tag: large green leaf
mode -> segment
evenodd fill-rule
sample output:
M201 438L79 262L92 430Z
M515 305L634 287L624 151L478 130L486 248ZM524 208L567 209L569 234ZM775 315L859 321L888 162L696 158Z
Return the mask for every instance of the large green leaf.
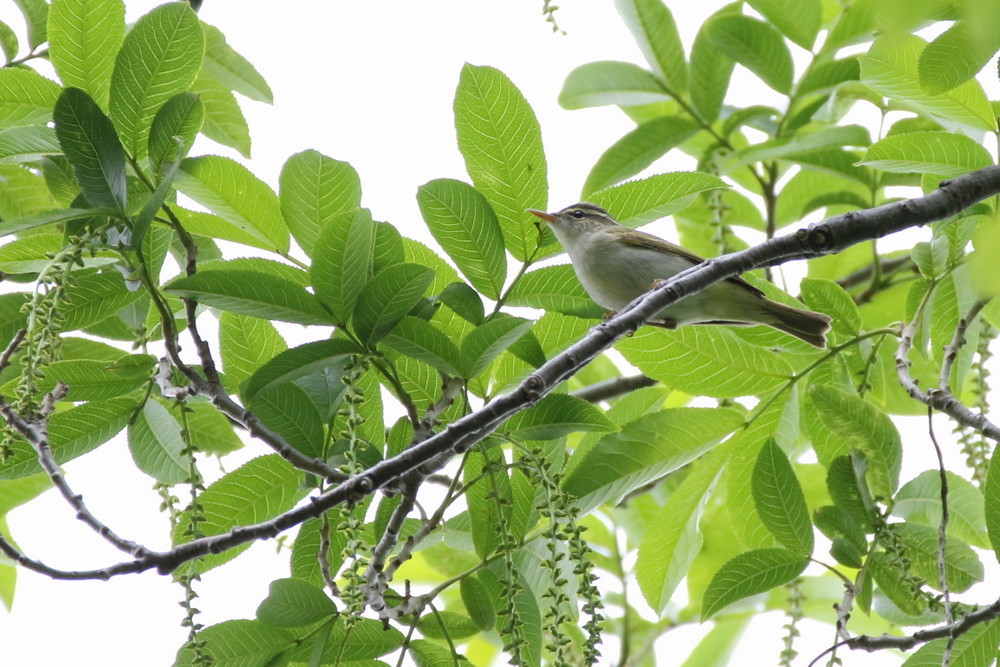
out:
M75 360L57 361L48 365L45 377L37 382L38 393L48 393L60 382L70 388L65 400L73 402L88 401L97 401L123 395L133 391L147 383L152 372L154 361L152 356L139 354L125 356L113 362L98 360ZM15 381L2 387L2 393L9 394L14 388Z
M725 459L725 452L720 448L694 463L692 471L674 491L649 524L640 544L635 567L636 579L646 601L657 613L662 614L669 604L675 590L701 548L702 540L698 527L704 506L705 499L718 477Z
M989 548L987 536L983 493L969 482L954 473L947 472L948 534L978 548ZM941 524L942 506L940 472L928 469L902 486L893 499L892 513L911 522L936 527Z
M533 323L529 320L508 316L493 318L469 332L462 341L457 367L464 378L470 379L482 373L497 356L528 331Z
M578 109L587 107L608 105L631 106L663 101L671 99L664 87L653 74L631 63L612 61L603 61L584 64L574 69L567 77L558 98L560 105L567 109Z
M88 93L101 108L107 109L109 88L116 56L125 36L124 5L121 0L60 0L51 5L48 15L47 33L49 44L49 57L64 86L78 88Z
M323 424L315 405L303 389L294 383L287 383L273 386L256 394L247 402L249 407L267 427L279 433L290 446L309 457L323 458L324 433Z
M567 466L571 469L563 480L563 490L574 498L574 505L583 511L606 502L614 502L630 492L688 463L716 445L721 438L739 426L743 420L741 412L726 408L713 409L701 408L673 408L645 415L625 425L621 431L606 435L595 445L585 451L577 449Z
M506 277L506 258L503 235L497 217L486 198L472 187L460 181L449 179L435 179L418 188L417 200L423 217L432 235L467 278L471 285L486 296L494 300L499 299Z
M25 68L0 68L0 127L13 127L47 122L51 118L53 106L60 94L60 88L58 84L42 76L33 70Z
M368 209L354 209L331 215L325 222L325 226L320 229L313 253L314 257L310 270L310 274L316 295L343 324L349 322L359 298L371 277L373 261L375 228Z
M616 184L640 172L676 146L688 139L699 129L693 121L680 116L671 116L653 119L640 125L617 141L602 154L591 170L584 185L582 194L586 198L593 192Z
M219 309L257 317L306 324L333 324L332 319L313 295L291 281L266 274L251 271L229 270L203 272L173 280L164 288L168 292L183 297L190 298Z
M198 18L187 3L169 3L160 6L141 17L127 34L117 56L111 80L109 111L127 152L137 158L145 157L147 147L147 138L154 115L161 105L173 96L186 90L194 80L201 66L204 50L204 37Z
M307 493L301 485L301 473L275 453L253 459L214 482L199 495L200 515L198 530L202 535L210 536L228 533L233 527L260 523L290 509ZM174 574L202 573L227 562L249 548L250 544L243 544L218 554L214 554L185 564ZM190 541L188 512L181 514L172 534L173 543L178 544Z
M117 272L83 275L67 288L67 303L61 311L63 318L63 330L84 329L112 316L118 311L139 299L140 293L127 291L121 276Z
M45 0L13 0L23 15L27 30L29 45L32 50L47 40L47 17L49 5Z
M821 0L748 0L749 5L791 40L806 50L812 50L818 32L821 26L823 15L823 9Z
M466 64L462 70L454 104L455 120L459 148L464 158L467 171L477 190L486 197L498 218L507 248L518 261L525 261L532 255L539 237L528 208L545 209L547 197L547 173L545 157L542 148L540 128L534 113L521 93L503 73L491 67L478 67Z
M699 193L714 189L725 187L725 183L714 175L696 172L674 172L654 175L647 178L628 182L593 193L592 200L606 209L620 224L630 227L637 227L683 209L690 204Z
M296 380L325 367L333 365L347 357L361 352L360 348L353 342L341 339L329 339L304 344L279 353L259 368L248 380L241 393L245 400L250 401L258 393L269 389L277 385Z
M1000 40L996 31L987 26L995 26L1000 19L999 7L994 3L981 2L970 5L970 10L979 14L974 22L967 19L958 21L931 41L921 52L918 63L918 76L922 88L929 96L944 93L973 78L986 64L1000 47Z
M871 145L859 163L884 171L899 173L924 173L947 177L954 177L993 164L993 160L988 151L979 143L962 134L947 132L913 132L889 136Z
M690 81L696 81L697 85L691 86L691 97L692 105L704 121L711 123L718 118L728 88L735 63L715 46L709 35L710 21L706 21L699 29L692 45L688 77ZM742 12L739 3L732 3L715 13L712 18Z
M229 46L222 32L217 28L203 22L201 26L205 36L205 51L203 69L229 89L254 100L269 103L273 102L272 92L268 84L251 63Z
M790 53L780 34L767 23L740 14L727 14L713 17L706 23L707 35L712 44L730 59L744 66L759 77L769 86L780 93L786 94L790 91L793 74L793 65Z
M189 92L197 95L203 104L205 111L205 118L201 131L203 135L223 145L233 147L243 156L249 159L251 150L251 139L247 121L234 95L221 83L203 70L199 74L189 88Z
M894 531L904 546L912 573L926 581L928 586L941 591L939 563L939 526L930 526L907 522L893 526ZM946 580L949 589L954 592L963 592L975 583L982 581L984 573L983 566L974 550L966 544L954 538L946 537L943 559Z
M952 667L988 667L995 662L997 648L1000 643L1000 620L994 619L990 621L976 624L955 639L952 646L947 638L930 641L919 648L903 663L902 667L936 667L946 663Z
M62 152L54 129L46 126L36 125L17 127L0 130L0 164L7 163L20 163L38 160L44 156L55 155Z
M426 267L408 263L390 266L376 274L360 293L354 310L353 319L355 332L364 343L373 344L385 336L417 303L421 299L434 278L434 271Z
M345 667L382 667L387 663L374 659L393 651L403 645L405 640L404 635L394 627L386 628L381 620L358 618L348 627L342 614L333 624L326 639L322 644L324 648L322 654L316 654L316 647L313 642L297 640L298 645L286 654L287 658L295 664L305 664L313 658L320 665L334 665L339 664ZM237 667L248 663L239 663L233 667Z
M804 278L800 285L802 299L810 308L830 316L832 328L846 336L854 336L861 330L862 320L857 306L851 297L845 290L832 280L822 279Z
M706 395L720 398L764 393L786 382L792 373L789 363L773 351L748 343L726 328L687 326L672 331L655 329L640 330L632 337L619 341L616 347L630 363L634 364L647 375L662 382L666 385L696 395Z
M93 206L114 208L124 211L126 207L125 156L121 144L110 121L86 92L76 88L67 88L60 96L55 105L53 116L57 136L83 194Z
M987 534L996 559L1000 562L1000 456L992 456L989 464L987 479L983 490L984 498Z
M259 620L273 627L299 627L315 623L334 614L336 610L332 600L319 588L301 579L287 578L270 582L268 595L257 608L256 615Z
M406 356L419 360L448 375L455 376L459 375L456 365L459 359L459 351L451 339L432 324L420 318L407 316L400 320L382 341L387 346Z
M286 348L285 342L272 324L267 320L226 311L219 316L219 337L220 355L226 376L237 384L248 378L262 365Z
M282 216L278 198L268 185L257 178L244 166L230 159L217 156L202 156L183 160L175 179L176 188L185 194L242 231L269 243L271 248L283 254L289 249L289 235Z
M603 309L593 302L580 283L570 264L543 267L525 274L512 286L505 303L510 306L518 306L535 308L588 318L598 318L602 313Z
M752 479L753 499L760 518L781 545L793 552L805 556L811 555L814 543L812 528L804 495L790 463L781 448L772 440L768 440L761 449L754 467Z
M576 432L608 432L617 430L616 425L607 418L601 410L587 401L564 394L550 394L531 407L514 415L498 427L498 431L520 440L554 440L565 435Z
M684 52L676 24L670 11L662 0L616 0L616 7L640 48L648 64L661 76L675 95L683 95L687 89L687 71Z
M337 214L360 207L361 187L358 174L350 164L332 159L314 150L308 150L290 156L282 168L279 180L279 197L281 209L291 234L306 253L311 256L323 247L317 240L323 230Z
M161 404L153 400L147 400L142 409L128 426L128 444L134 460L138 468L162 484L178 484L188 480L193 470L193 462L190 458L194 453L184 454L185 444L179 423Z
M804 570L809 561L801 555L782 549L758 549L740 555L725 563L714 576L705 592L702 602L701 619L707 619L731 603L759 593L765 592L792 580Z
M126 426L137 405L136 399L123 397L96 401L55 413L48 419L48 436L53 458L61 465L96 448L109 440ZM15 440L11 445L11 451L6 460L0 466L0 479L14 479L41 472L37 455L29 444L21 440Z
M873 405L855 395L848 394L830 385L817 385L810 388L809 396L819 418L817 424L825 425L825 430L814 432L813 443L820 462L828 467L835 458L848 454L852 448L862 451L868 459L870 467L868 479L875 494L884 497L891 497L898 485L902 454L902 448L899 434L888 416Z
M186 156L203 124L205 116L204 105L198 96L190 92L184 92L172 97L157 111L151 126L148 150L149 160L154 171L158 172L163 168Z
M297 642L296 636L287 630L271 626L259 621L253 620L235 619L209 626L199 630L199 641L203 643L200 649L212 656L213 665L218 667L261 666L265 665L281 652L294 646ZM178 652L172 667L195 667L204 661L200 658L203 654L186 644Z
M919 112L943 118L976 129L994 131L996 127L996 120L990 104L980 84L974 80L969 80L946 92L935 95L928 95L921 89L918 74L918 59L926 43L918 37L911 35L887 35L877 39L867 53L861 57L861 80L876 93L887 96Z

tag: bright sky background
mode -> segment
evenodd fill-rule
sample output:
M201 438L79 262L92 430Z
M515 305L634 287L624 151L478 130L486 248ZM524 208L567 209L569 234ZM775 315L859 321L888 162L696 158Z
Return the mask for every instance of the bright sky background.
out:
M556 15L566 35L554 34L541 14L542 0L403 0L318 2L259 0L206 0L199 16L223 30L230 44L249 59L270 82L276 103L271 106L240 99L252 131L253 155L249 168L275 188L282 163L292 154L311 147L354 166L361 176L364 203L378 219L392 221L405 236L427 239L415 200L416 187L436 177L467 179L454 135L452 101L462 63L497 66L515 82L536 112L541 125L550 179L550 210L576 202L583 181L599 154L634 125L614 107L566 112L555 101L567 72L582 63L608 59L645 63L611 2L566 2ZM0 611L0 649L7 665L170 666L187 633L180 628L182 588L154 573L118 577L109 582L58 582L21 570L12 615ZM159 498L151 489L153 481L133 469L122 437L65 466L70 484L83 494L91 509L121 535L166 549L167 518L158 512ZM122 557L77 521L63 501L52 492L9 516L11 529L24 551L57 567L82 569L115 563ZM287 553L275 555L275 542L259 543L227 567L212 570L198 585L200 621L206 625L232 618L251 618L272 579L287 575ZM746 648L757 665L777 660L783 617L773 614L748 633L758 640ZM719 0L669 2L688 48L703 18L725 4ZM777 103L777 97L739 67L733 77L745 87L731 92L730 102ZM702 631L693 626L668 633L657 647L663 656L686 656ZM815 651L800 648L805 664L829 643L834 630L817 624L806 634ZM19 16L11 3L1 3L0 18L24 35ZM129 22L159 3L143 0L126 0ZM841 654L849 666L884 664L885 657ZM674 155L656 171L694 169L693 160ZM191 154L233 152L203 140ZM265 450L255 444L244 451L246 459ZM202 466L214 478L214 461ZM925 446L924 425L915 437ZM606 659L615 655L612 644L606 644Z

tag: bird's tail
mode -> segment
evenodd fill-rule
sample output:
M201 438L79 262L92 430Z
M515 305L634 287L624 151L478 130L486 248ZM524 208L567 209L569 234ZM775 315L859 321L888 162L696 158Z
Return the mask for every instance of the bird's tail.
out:
M763 323L802 340L815 347L822 349L826 347L825 333L830 329L830 318L823 314L795 308L774 301L762 299Z

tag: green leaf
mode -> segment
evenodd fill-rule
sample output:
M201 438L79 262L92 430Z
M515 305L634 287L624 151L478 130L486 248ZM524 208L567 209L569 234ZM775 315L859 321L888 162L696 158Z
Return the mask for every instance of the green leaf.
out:
M521 93L503 73L491 67L478 67L466 64L462 70L454 104L455 122L459 147L465 161L466 169L477 190L486 197L498 218L507 248L518 261L526 261L536 248L539 237L528 208L545 209L547 197L547 174L545 157L542 148L540 128L534 113Z
M421 299L433 280L434 270L415 264L405 263L387 267L374 276L359 294L353 316L354 329L361 340L369 346L384 337Z
M217 156L203 156L183 159L175 179L177 189L242 231L270 244L272 249L285 254L289 247L289 234L283 220L277 196L267 185L258 179L245 167L231 159Z
M435 179L418 188L417 199L422 215L432 235L476 290L493 300L499 299L506 278L507 268L503 237L498 219L486 198L472 187L460 181L449 179Z
M529 330L533 323L529 320L508 316L494 318L477 327L467 334L462 342L458 359L458 368L464 378L471 379L486 370L492 360Z
M258 620L271 626L288 628L309 625L322 620L336 613L336 608L331 599L319 588L299 579L289 578L275 580L270 583L268 597L263 600L257 608L256 615Z
M314 258L309 272L317 296L343 324L349 322L353 314L359 298L371 277L374 249L374 237L375 229L368 209L355 209L331 215L320 231L314 249Z
M121 144L110 121L91 98L82 90L75 88L67 88L56 102L53 115L59 142L72 166L74 174L83 194L93 206L114 208L122 211L126 209L125 158Z
M191 298L210 306L224 310L262 318L305 324L332 324L331 319L315 297L303 288L288 280L257 272L238 270L208 271L176 279L167 284L165 291L186 298Z
M117 56L111 80L109 114L117 129L127 152L136 158L145 157L148 133L154 116L159 107L173 96L188 89L201 67L204 50L204 37L196 15L187 3L168 3L154 9L140 18L127 34Z
M233 667L264 666L269 664L275 656L296 644L296 636L286 630L270 626L260 621L237 619L224 622L206 627L199 631L199 641L204 642L201 650L212 656L213 664L217 667ZM193 648L186 645L178 651L173 667L194 667L203 661Z
M915 35L894 35L877 38L867 53L860 58L861 68L861 81L877 93L894 99L921 113L939 117L976 129L994 131L996 127L996 120L989 102L981 86L974 80L968 81L942 94L928 95L921 89L918 77L918 59L926 43Z
M402 354L423 362L447 375L454 376L460 375L455 365L460 357L458 349L450 338L429 322L419 318L407 316L398 322L382 341L385 345Z
M987 535L983 493L966 480L953 473L947 472L948 534L973 546L984 549L989 547ZM941 493L940 472L928 469L902 486L893 500L892 513L911 522L936 527L941 524Z
M631 63L612 61L602 61L585 64L574 69L567 77L558 98L559 104L568 110L607 105L633 106L659 102L671 99L662 85L653 74Z
M325 642L324 650L318 659L320 665L335 665L339 663L344 667L382 667L383 663L373 659L398 649L404 642L404 635L393 627L386 628L380 620L370 619L358 619L347 628L342 615L333 623ZM303 642L283 656L294 663L303 664L317 657L312 654L315 648L312 642Z
M1000 639L1000 620L995 620L976 624L955 639L953 646L948 647L948 639L933 640L923 645L904 662L902 667L936 667L946 663L951 667L989 667L995 660ZM948 657L944 658L946 649Z
M718 477L725 459L725 452L720 448L695 462L693 468L649 522L640 544L635 567L636 578L645 599L652 609L661 615L666 609L675 590L701 548L702 540L698 527L707 495Z
M279 198L282 213L292 235L305 252L311 257L324 248L317 240L326 226L339 214L360 207L361 187L358 174L350 164L332 159L314 150L308 150L290 156L282 168L279 180Z
M592 168L583 187L582 196L587 197L595 191L614 185L642 171L673 148L682 143L696 133L699 128L692 120L678 116L659 118L643 123L620 139L604 152Z
M814 66L804 73L798 84L797 93L800 98L807 95L832 92L838 85L847 81L858 81L860 74L860 66L857 56L853 56L826 62Z
M147 400L142 409L128 426L128 444L134 460L138 468L162 484L179 484L189 479L193 464L189 455L184 453L185 443L178 423L165 407L153 400Z
M84 329L106 319L140 298L140 292L131 292L126 289L121 276L115 272L81 276L67 290L67 304L60 310L63 317L62 329L67 330Z
M219 343L221 359L226 376L237 385L248 378L262 365L284 350L286 346L284 341L270 321L226 311L219 316Z
M791 465L783 451L772 439L765 442L757 458L752 477L753 499L761 520L781 545L793 552L803 556L811 555L814 544L812 529L804 495Z
M710 19L701 25L695 37L690 55L689 80L699 82L690 89L692 105L706 122L714 122L718 117L729 86L735 63L714 45L709 33L711 20L718 17L741 12L740 4L733 3L716 12Z
M150 163L154 172L159 173L165 166L170 165L186 156L204 122L205 110L200 98L192 92L184 92L176 95L168 100L155 114L150 131L148 151Z
M348 340L338 339L329 339L304 344L281 352L265 363L248 379L241 393L244 399L249 402L260 392L264 392L278 385L296 380L323 368L339 363L346 357L363 352L356 344Z
M20 47L17 36L13 29L6 23L0 21L0 49L3 53L5 62L6 66L17 57Z
M204 136L223 145L236 149L243 156L249 159L251 150L251 139L247 121L234 95L222 84L202 70L189 88L189 92L196 94L204 105L205 117L201 131Z
M409 642L408 646L416 667L467 667L473 664L463 656L454 654L451 649L438 643L427 640L418 639Z
M64 87L76 87L86 92L102 109L107 109L109 88L116 55L125 37L124 6L122 0L60 0L53 3L48 14L47 33L49 44L49 57Z
M562 483L563 490L574 498L574 506L583 511L606 502L615 502L631 491L685 465L716 445L720 439L738 427L743 421L741 413L733 409L673 408L642 416L624 425L621 431L605 435L591 449L575 451L568 464L569 471Z
M962 134L947 132L913 132L886 137L869 147L859 164L894 173L924 173L947 177L954 177L993 164L991 156L982 145Z
M604 311L592 301L581 285L571 265L560 265L543 267L525 274L515 282L507 296L506 305L537 308L585 318L599 318Z
M992 456L990 462L986 481L983 492L984 498L987 534L996 559L1000 562L1000 456Z
M61 91L60 87L52 81L43 77L33 70L20 68L0 68L0 127L12 127L44 123L51 119L53 107Z
M629 361L647 375L662 382L667 386L693 394L720 398L764 393L785 383L792 374L791 368L786 360L773 351L748 343L731 331L723 327L692 327L680 327L673 331L654 329L640 330L633 337L619 341L615 348Z
M483 303L478 293L466 284L462 282L455 282L447 285L440 293L437 298L456 314L472 324L477 326L483 322L485 317L485 311Z
M662 0L616 0L616 6L626 25L635 39L647 62L666 82L675 95L683 95L687 90L687 71L683 46L673 16Z
M707 619L733 602L767 591L790 581L799 575L805 568L809 560L796 553L782 549L759 549L741 554L725 563L714 576L705 592L702 602L701 619Z
M780 93L788 94L791 88L793 73L793 66L790 53L780 34L768 24L744 15L730 14L712 17L706 24L708 40L727 57L749 69L769 86Z
M54 460L61 465L90 451L109 440L125 427L137 406L136 399L123 397L97 401L53 413L48 420L48 438ZM25 477L42 471L35 450L27 443L19 439L11 443L11 452L0 466L0 479L12 479Z
M148 355L128 355L113 363L93 360L74 360L53 362L47 368L45 378L37 382L37 389L41 394L52 390L58 381L66 384L70 388L65 400L75 402L106 399L128 393L140 387L148 381L152 371L154 359ZM9 383L2 388L3 393L11 392L14 383Z
M821 26L823 10L821 0L747 0L750 6L791 40L806 50L812 50L818 32Z
M461 639L470 637L479 633L479 626L467 616L454 612L446 610L442 611L426 613L419 619L417 626L420 632L426 637L436 639L443 639L447 637L453 639Z
M472 574L461 579L460 584L460 592L463 603L470 616L482 631L488 631L494 628L496 616L492 600L489 596L487 589L478 576Z
M918 74L921 87L929 96L944 93L973 78L986 64L1000 47L996 31L978 26L967 20L959 20L929 43L921 52L918 63ZM995 7L991 7L991 3L977 3L976 10L989 12L990 16L977 17L978 21L983 21L982 26L995 25L1000 16Z
M251 63L229 46L222 32L212 25L202 22L201 26L205 36L205 51L203 69L230 90L237 92L251 99L272 104L273 100L272 92L268 84Z
M801 131L792 136L767 141L749 146L734 153L730 161L723 162L723 166L728 170L751 163L772 159L783 159L795 161L803 154L813 153L824 149L837 148L844 145L867 146L870 142L870 137L867 129L858 125L848 125L844 126L825 127L815 131Z
M462 469L462 476L468 508L472 541L476 554L484 559L494 554L502 545L498 527L502 524L509 525L512 509L512 492L509 473L501 451L496 447L488 447L484 445L470 451L466 456Z
M894 529L905 548L911 571L917 576L925 580L930 587L941 591L938 564L939 534L937 525L933 527L912 523L895 524ZM954 592L963 592L973 584L982 581L984 572L982 564L971 547L956 539L948 537L946 541L944 552L944 565L946 581L950 590Z
M725 183L715 175L693 172L674 172L654 175L647 178L628 182L593 193L592 200L609 211L613 218L622 225L634 228L676 212L688 206L700 192L725 187Z
M801 295L803 300L810 309L829 315L832 319L831 324L832 328L845 336L852 337L858 334L861 330L862 322L857 306L851 296L833 280L824 279L804 278L800 284Z
M49 6L45 0L13 0L23 15L27 30L29 41L29 46L33 49L47 40L47 18Z
M62 153L55 131L50 127L38 125L15 127L0 131L0 164L13 163L17 164L37 160L43 157Z
M532 406L514 415L503 423L497 430L517 440L554 440L568 434L578 432L608 432L618 430L616 425L608 419L600 409L585 400L564 394L551 394L544 397Z
M262 522L290 509L307 493L300 485L302 473L284 461L276 453L252 459L209 485L199 496L203 520L197 525L204 536L222 535L236 527ZM175 577L204 572L231 560L248 548L249 544L243 545L184 564L174 573ZM189 541L192 536L188 534L189 518L186 512L181 515L172 536L174 545Z
M188 437L193 448L199 452L209 454L224 455L239 449L243 447L243 443L233 428L232 422L212 405L208 403L194 403L188 402L182 405L175 405L171 406L175 418L179 418L183 409L188 431Z
M820 462L828 468L833 459L849 453L851 449L858 449L865 454L871 467L868 478L874 494L886 498L891 497L898 486L902 454L900 436L889 417L873 405L854 395L846 393L830 385L816 385L809 388L810 400L816 409L819 420L830 432L829 440L818 442L814 436L814 446Z

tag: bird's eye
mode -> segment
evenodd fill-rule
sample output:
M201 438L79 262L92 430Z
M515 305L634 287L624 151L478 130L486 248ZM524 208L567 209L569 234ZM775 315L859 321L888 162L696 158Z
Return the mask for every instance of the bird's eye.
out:
M570 212L570 214L573 218L577 219L581 219L585 217L585 213L582 211L577 209Z

